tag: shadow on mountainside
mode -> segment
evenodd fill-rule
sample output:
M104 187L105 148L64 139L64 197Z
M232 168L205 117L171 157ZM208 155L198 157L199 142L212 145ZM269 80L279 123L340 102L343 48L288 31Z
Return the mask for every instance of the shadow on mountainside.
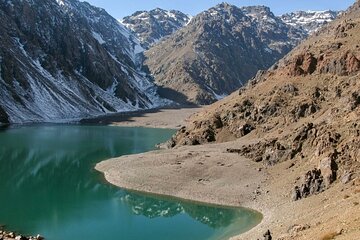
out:
M158 113L164 111L164 110L177 109L195 108L200 106L194 105L179 105L177 106L168 106L160 108L151 109L135 111L131 112L125 112L108 114L91 118L88 118L80 120L81 125L82 124L100 124L107 125L111 124L115 122L134 122L133 118L140 117L145 117L146 114L153 113Z
M160 97L172 100L173 101L182 105L187 106L196 107L197 105L193 103L188 101L188 97L185 95L177 91L167 87L159 86L158 87L158 93Z

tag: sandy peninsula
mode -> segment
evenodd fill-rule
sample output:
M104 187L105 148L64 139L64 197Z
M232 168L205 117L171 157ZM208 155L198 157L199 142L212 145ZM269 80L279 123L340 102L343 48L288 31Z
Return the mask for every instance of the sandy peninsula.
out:
M136 112L129 112L110 114L90 119L84 119L81 121L82 123L103 124L116 126L133 127L165 128L168 129L178 129L182 126L187 125L187 119L197 112L201 110L201 107L197 107L191 106L193 107L166 108L168 109L153 109Z
M174 149L156 151L112 159L97 164L96 169L104 173L105 178L111 183L122 188L139 191L176 197L184 199L229 206L240 206L250 208L261 212L265 218L260 224L251 230L239 236L234 236L232 240L240 240L263 239L263 233L270 229L274 239L281 239L285 240L296 239L308 240L343 239L356 240L360 235L360 210L358 206L360 199L360 181L356 179L346 185L339 183L325 192L299 201L292 201L290 189L297 180L299 171L305 171L310 166L291 166L287 163L279 164L270 168L266 168L260 163L254 162L235 153L228 153L225 149L237 147L257 140L244 138L228 143L181 147ZM147 121L138 121L132 126L149 126ZM162 114L161 119L165 120L167 114ZM169 118L173 118L175 112L171 112ZM149 114L149 119L158 118ZM283 174L285 170L288 174Z

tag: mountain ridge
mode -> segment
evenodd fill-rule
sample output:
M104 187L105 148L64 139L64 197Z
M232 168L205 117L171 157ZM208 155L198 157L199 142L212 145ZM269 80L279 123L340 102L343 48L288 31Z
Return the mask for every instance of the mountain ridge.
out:
M156 43L166 36L170 35L179 29L185 26L190 20L191 16L185 14L179 11L175 10L164 10L160 8L156 8L149 11L138 11L131 15L127 16L119 21L128 28L139 38L142 45L147 49L152 45Z
M102 9L94 7L89 4L73 0L42 0L37 2L12 0L0 3L0 20L3 24L0 29L1 34L0 39L3 44L0 48L1 63L0 88L0 105L7 117L3 119L12 123L17 123L39 121L64 121L121 111L131 111L163 105L170 102L157 97L156 86L151 83L146 73L142 71L138 53L143 51L135 36Z
M174 91L182 94L182 99L177 98L171 99L183 103L208 104L220 99L242 85L260 69L265 69L269 67L294 47L304 36L304 32L283 23L281 19L266 11L259 13L262 17L257 18L248 16L245 10L229 4L225 3L216 6L193 17L189 24L145 52L146 58L144 64L148 67L155 80L162 90L165 97L172 97Z
M339 14L341 14L341 11L334 11L330 10L320 11L313 11L309 10L307 11L297 11L289 13L284 14L280 16L283 21L287 24L298 27L298 28L302 29L308 33L309 34L316 32L319 29L326 24L336 19Z
M265 6L238 8L226 3L220 4L205 12L204 18L207 22L202 27L200 22L191 31L196 32L199 26L203 36L195 36L195 44L184 38L181 43L185 48L175 44L172 49L157 47L158 43L144 54L149 58L149 53L159 50L160 54L153 59L146 59L143 67L143 52L157 41L173 41L175 35L189 24L190 16L174 10L168 11L159 8L149 11L140 11L132 15L137 17L143 14L150 14L157 24L162 21L161 31L153 30L161 34L141 43L136 34L107 14L105 10L86 3L73 0L42 0L46 8L32 1L11 0L2 3L2 21L12 25L2 28L4 46L0 53L1 68L0 73L1 82L0 117L2 122L64 121L122 111L133 111L171 104L167 97L182 104L208 104L223 98L236 88L242 85L260 69L265 69L297 44L307 34L301 30L287 26ZM257 36L248 33L242 43L251 47L255 53L243 46L235 50L231 47L238 38L243 38L239 32L242 28L256 32ZM232 13L243 19L245 23L236 25ZM212 17L222 21L223 26L217 26ZM246 69L246 73L237 70L233 74L231 69L241 68ZM258 55L259 59L248 60L252 54ZM225 28L225 42L220 36ZM228 9L223 12L216 12L216 8ZM62 35L60 28L70 31ZM15 53L16 57L10 56L9 50ZM240 61L247 66L233 64ZM241 16L236 11L240 11L245 15ZM177 56L172 56L175 48ZM191 32L189 40L194 39ZM15 11L24 12L23 16ZM184 37L180 35L176 41ZM286 31L287 37L282 36Z

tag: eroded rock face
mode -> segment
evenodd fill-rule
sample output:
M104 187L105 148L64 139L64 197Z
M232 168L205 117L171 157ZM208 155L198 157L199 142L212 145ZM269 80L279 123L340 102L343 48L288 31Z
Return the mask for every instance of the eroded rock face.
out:
M359 71L360 69L360 62L358 58L350 51L345 53L340 56L334 57L327 57L326 54L322 54L319 56L315 56L311 53L305 53L297 56L294 62L290 63L291 67L288 75L294 76L298 76L309 75L316 73L329 74L333 74L341 76L345 76L350 75Z
M325 186L329 186L337 179L337 175L336 174L338 169L337 164L335 160L337 158L336 154L330 157L327 157L321 160L319 164L319 169L321 170L324 180Z
M336 161L334 160L338 157L333 155L331 157L327 157L321 160L319 164L319 168L314 169L311 171L309 171L304 175L301 186L295 186L292 195L292 199L295 201L308 197L312 195L320 193L329 188L332 183L336 180L338 167Z
M227 152L232 153L237 153L247 157L251 159L256 162L262 162L266 165L270 166L274 165L279 162L284 161L288 159L291 152L288 146L281 144L277 139L273 139L268 141L264 141L251 145L245 146L241 148L237 149L227 149Z
M293 68L291 73L294 77L295 76L310 74L314 73L316 70L318 60L310 53L304 53L306 54L299 55L295 60Z
M322 175L321 170L317 169L314 169L314 170L307 172L303 178L303 183L299 186L295 186L292 196L292 199L295 201L305 198L311 195L319 193L325 190L325 188L324 179Z
M342 76L346 75L350 75L360 70L360 62L358 58L352 53L351 52L347 52L344 54L336 59L323 59L319 64L320 73L336 74L337 75Z

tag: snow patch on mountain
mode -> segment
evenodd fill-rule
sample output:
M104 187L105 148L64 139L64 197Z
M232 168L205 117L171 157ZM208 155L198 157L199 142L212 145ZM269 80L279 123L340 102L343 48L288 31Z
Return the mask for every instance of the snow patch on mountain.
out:
M136 35L139 40L141 44L144 48L148 48L152 45L156 43L166 36L170 35L176 31L189 23L191 17L179 11L173 10L165 10L158 8L150 11L140 11L136 12L132 15L119 20L119 22L125 26Z
M100 34L95 32L92 32L93 37L100 43L98 44L102 44L106 43L102 38Z
M39 0L35 1L13 0L9 2L0 2L0 21L6 21L7 25L0 26L1 35L0 58L1 65L0 72L0 110L5 111L11 123L39 122L60 122L118 112L131 111L158 107L171 104L169 100L160 98L157 93L157 88L148 75L141 70L141 54L144 50L136 36L108 14L104 10L76 0ZM31 39L27 38L31 31Z
M296 27L301 28L309 34L316 31L325 24L330 22L334 20L341 12L333 11L329 10L323 11L314 11L308 10L310 11L299 11L286 14L282 15L281 18L286 24Z

